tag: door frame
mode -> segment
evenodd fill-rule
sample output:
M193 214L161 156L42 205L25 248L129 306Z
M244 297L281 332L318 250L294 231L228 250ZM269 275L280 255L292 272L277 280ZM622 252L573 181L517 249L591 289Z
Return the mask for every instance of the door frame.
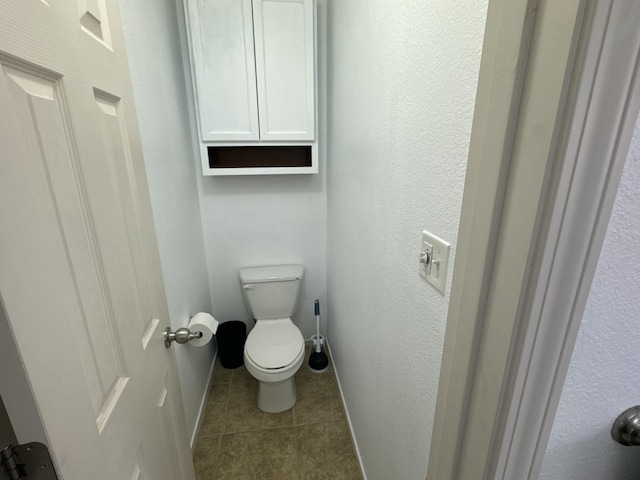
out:
M640 19L632 0L576 0L560 2L545 0L490 0L464 195L429 465L427 480L480 478L503 479L537 479L564 382L640 106L640 32L636 27Z

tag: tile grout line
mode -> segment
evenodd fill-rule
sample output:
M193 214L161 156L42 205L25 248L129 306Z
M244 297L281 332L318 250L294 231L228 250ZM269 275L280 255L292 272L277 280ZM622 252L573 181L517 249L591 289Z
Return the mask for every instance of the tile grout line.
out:
M212 479L214 479L217 477L217 473L221 462L222 438L222 435L218 435L217 448L215 456L216 461L215 462L213 470L213 474Z
M297 421L295 403L292 407L293 427L295 455L296 469L298 480L302 480L302 476L300 463L300 459L298 445L298 436ZM297 396L298 393L296 387L296 404L298 400ZM295 385L295 374L294 376L294 387Z
M295 460L295 464L297 476L298 480L301 480L300 461L298 445L297 438L297 431L295 419L295 407L296 406L292 407L293 411L293 419L294 421L292 426L293 432L294 444Z
M221 428L222 432L219 436L219 438L216 455L216 460L213 471L213 479L217 478L217 473L221 463L223 436L226 429L227 412L230 400L231 389L231 385L233 377L233 371L231 377L231 378L227 386L227 395Z
M228 411L231 395L231 388L233 377L233 372L232 375L230 382L228 383L227 390L227 396L225 405L224 409L222 425L221 426L222 434L226 434L226 427L227 423Z
M230 432L224 432L207 435L200 436L197 438L210 438L218 436L227 435L232 435L239 434L256 432L266 430L271 430L284 428L299 427L303 427L313 425L317 425L329 423L340 423L346 421L346 419L343 415L343 417L335 419L323 420L315 422L296 423L281 425L262 427L249 429L245 430L241 430Z

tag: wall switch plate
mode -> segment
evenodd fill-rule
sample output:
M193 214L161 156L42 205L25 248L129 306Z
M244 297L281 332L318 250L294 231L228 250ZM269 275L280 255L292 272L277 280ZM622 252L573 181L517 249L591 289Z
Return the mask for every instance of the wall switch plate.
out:
M446 281L449 259L450 247L450 243L447 242L425 230L422 231L422 241L420 253L420 275L437 288L440 292L444 293Z

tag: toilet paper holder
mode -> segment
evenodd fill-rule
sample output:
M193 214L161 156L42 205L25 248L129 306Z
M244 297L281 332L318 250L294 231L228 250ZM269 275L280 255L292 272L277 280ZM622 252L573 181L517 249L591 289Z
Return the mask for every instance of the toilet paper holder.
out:
M199 339L203 337L203 333L201 331L191 332L187 327L183 327L178 329L174 332L172 332L170 327L166 327L164 334L164 342L166 348L170 348L172 342L175 341L179 344L183 344L187 343L191 340L195 339Z

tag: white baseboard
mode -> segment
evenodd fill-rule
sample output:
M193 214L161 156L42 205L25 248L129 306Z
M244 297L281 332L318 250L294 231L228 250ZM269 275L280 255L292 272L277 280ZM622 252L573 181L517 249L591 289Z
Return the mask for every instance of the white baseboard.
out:
M325 338L325 345L329 353L330 358L333 365L334 372L340 393L341 398L352 442L359 465L361 474L364 480L368 480L364 467L357 441L354 434L354 430L346 403L337 368L333 357L328 339Z
M194 450L195 444L201 425L204 416L204 412L208 395L213 377L215 364L218 353L216 349L213 359L207 381L204 391L202 400L201 401L194 430L191 437L190 446L192 454Z

